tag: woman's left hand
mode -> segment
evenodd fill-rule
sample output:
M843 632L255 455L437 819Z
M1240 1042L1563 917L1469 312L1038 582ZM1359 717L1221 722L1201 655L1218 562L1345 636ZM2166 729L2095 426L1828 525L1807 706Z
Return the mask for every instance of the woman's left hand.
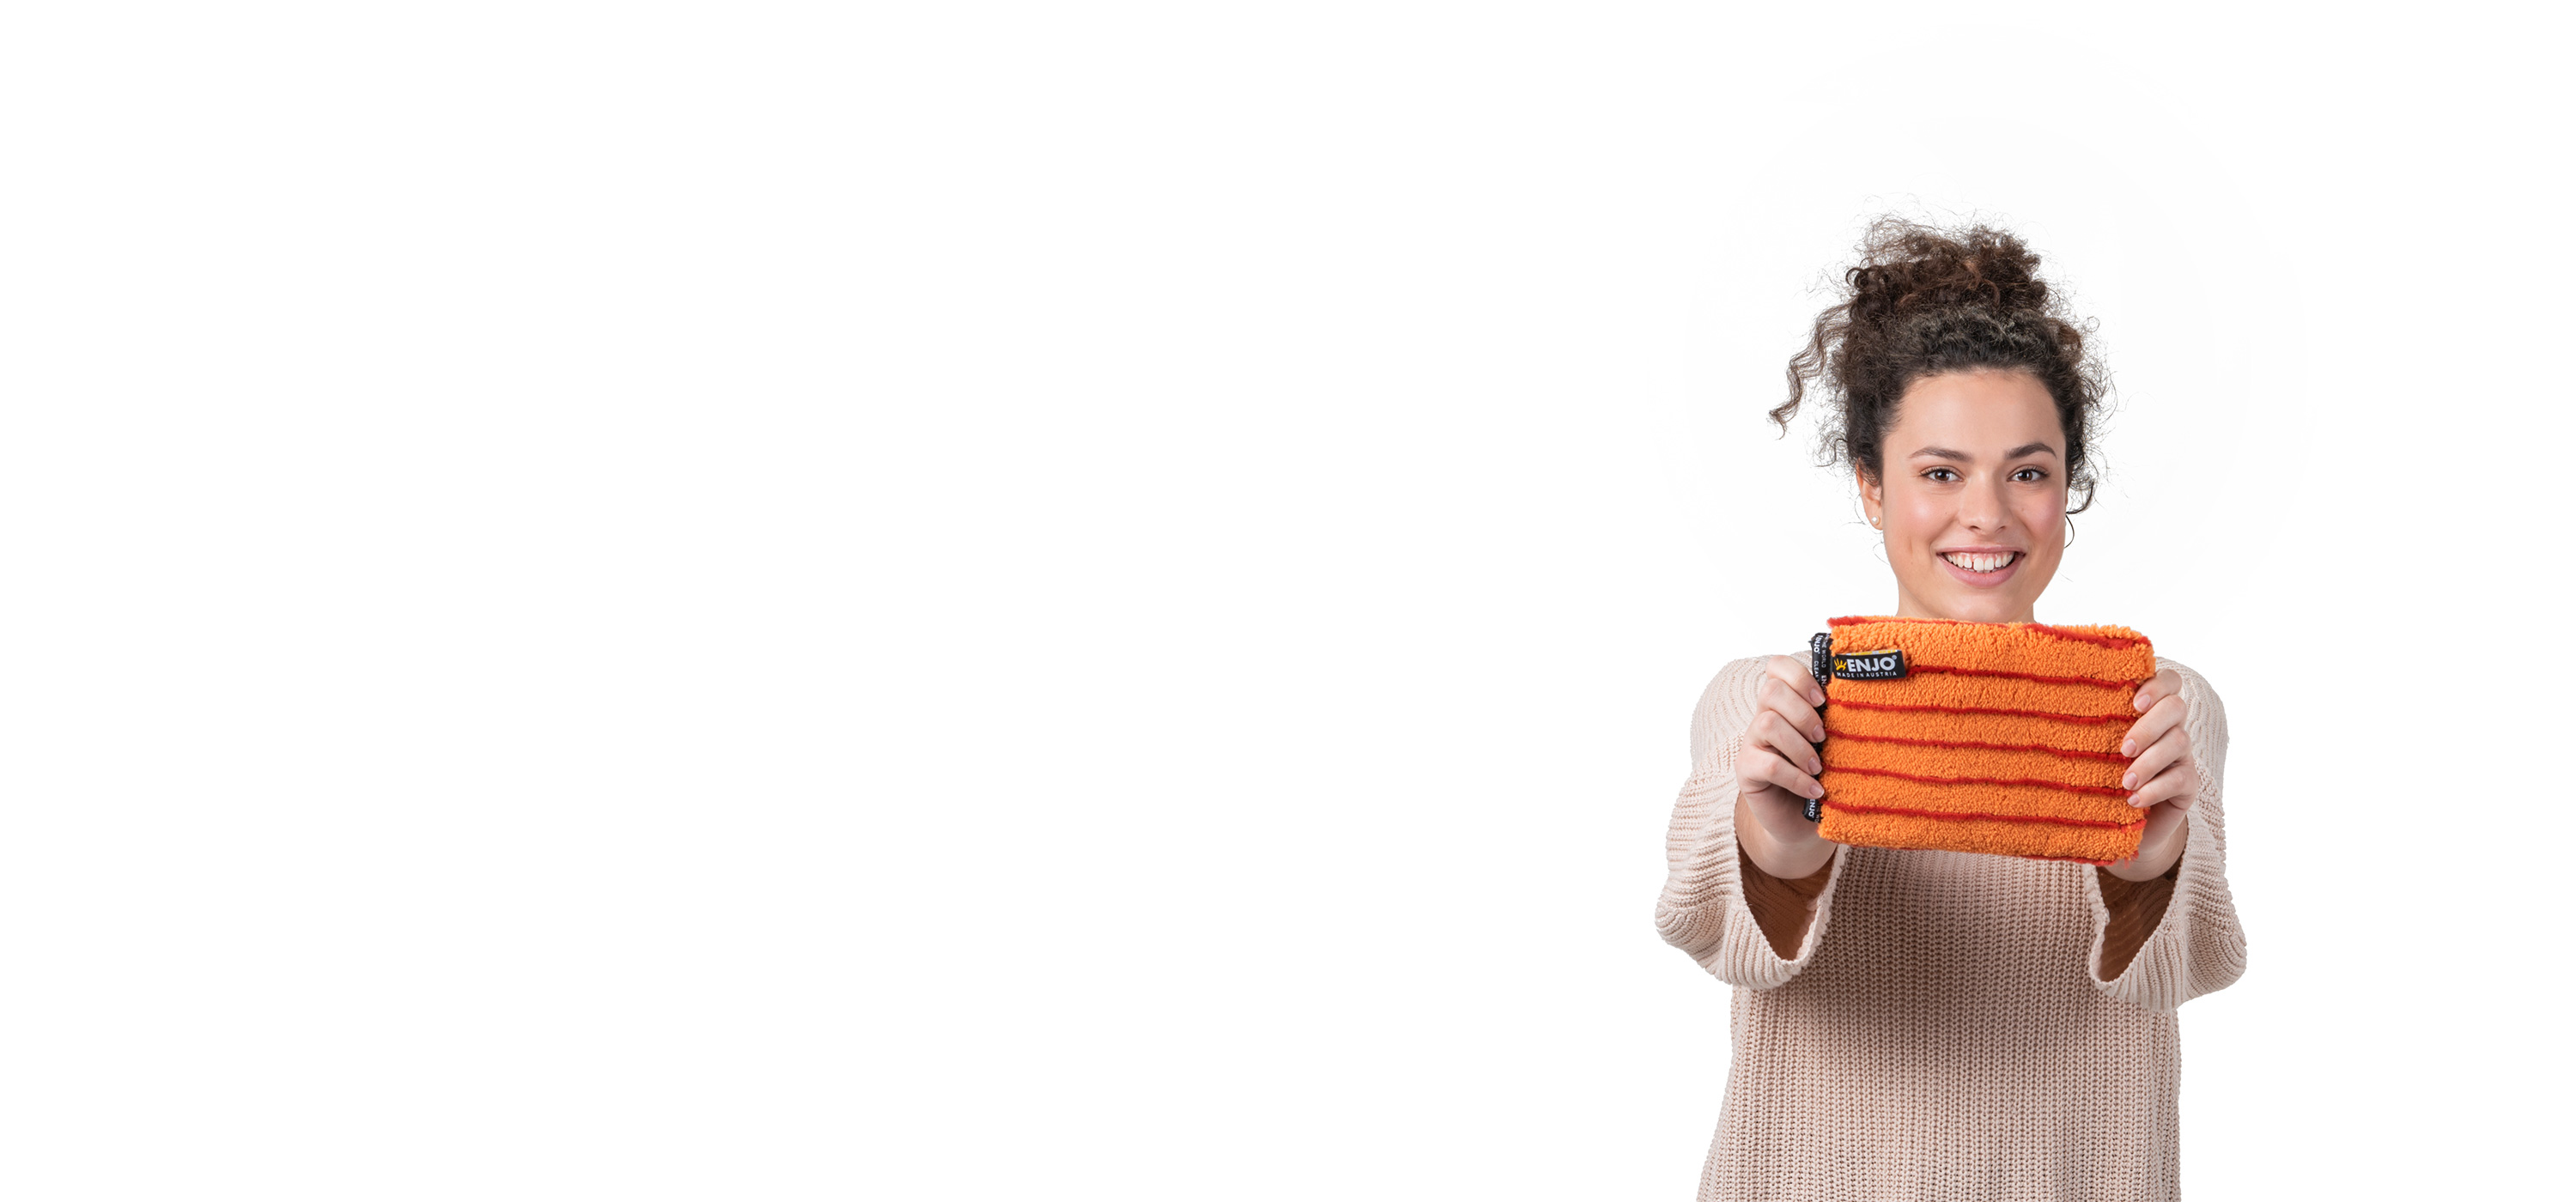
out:
M2106 866L2106 871L2125 880L2144 881L2163 875L2179 859L2189 832L2185 814L2195 801L2200 781L2185 725L2187 709L2178 673L2164 669L2138 689L2133 705L2142 713L2133 723L2121 753L2133 759L2121 787L2131 789L2130 804L2148 810L2147 823L2136 856Z

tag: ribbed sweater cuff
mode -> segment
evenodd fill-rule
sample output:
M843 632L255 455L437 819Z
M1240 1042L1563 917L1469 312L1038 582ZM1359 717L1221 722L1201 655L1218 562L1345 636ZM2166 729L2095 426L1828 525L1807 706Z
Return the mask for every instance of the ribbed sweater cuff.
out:
M1658 929L1667 941L1687 951L1706 971L1731 984L1760 991L1787 983L1811 961L1829 929L1833 896L1847 856L1838 848L1812 917L1793 957L1780 957L1748 905L1739 862L1740 850L1733 829L1734 790L1728 778L1689 800L1703 807L1700 833L1674 867L1658 912Z
M2200 806L2187 813L2188 836L2171 897L2162 918L2119 975L2105 982L2098 977L2110 918L2097 881L2088 872L2087 887L2095 917L2095 934L2087 969L2097 988L2111 997L2145 1009L2163 1011L2234 981L2243 971L2242 941L2212 936L2234 929L2232 898L2225 881L2221 836L2207 824Z

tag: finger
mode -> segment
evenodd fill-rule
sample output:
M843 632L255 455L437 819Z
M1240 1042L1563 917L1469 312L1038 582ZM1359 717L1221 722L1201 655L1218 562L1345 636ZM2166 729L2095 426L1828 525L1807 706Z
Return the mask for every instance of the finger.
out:
M1812 704L1805 702L1803 693L1776 678L1764 680L1757 698L1761 713L1778 715L1789 725L1802 733L1808 743L1822 742L1825 737L1825 727L1821 716Z
M1752 782L1765 787L1780 789L1805 798L1819 798L1824 791L1815 778L1797 770L1794 766L1766 747L1754 751L1739 768L1739 780Z
M2142 843L2152 839L2155 845L2162 848L2179 841L2187 835L2187 820L2182 810L2171 806L2165 806L2150 812L2148 825Z
M2190 755L2187 735L2177 729L2167 733L2134 758L2121 783L2122 788L2135 789L2152 780L2169 767Z
M1810 776L1821 773L1822 764L1813 744L1822 740L1810 738L1777 712L1766 711L1759 715L1748 729L1748 736L1755 742L1769 749ZM1807 716L1813 718L1812 711Z
M1817 838L1817 824L1807 820L1804 811L1809 802L1791 793L1774 787L1743 794L1742 801L1756 824L1769 835L1775 846L1785 849L1813 843Z
M2171 802L2177 809L2188 808L2189 800L2195 797L2199 782L2196 767L2187 760L2173 766L2138 789L2131 796L2131 805L2141 807Z
M1811 667L1792 656L1772 656L1767 666L1766 675L1784 684L1792 694L1803 699L1808 708L1824 705L1827 699L1823 689L1816 683Z
M1757 720L1764 715L1775 715L1806 736L1808 742L1822 742L1823 726L1820 715L1790 686L1777 679L1765 679L1757 696Z
M2144 712L2163 699L2180 696L2180 675L2171 669L2159 670L2151 679L2140 686L2133 697L2133 710Z
M2122 754L2135 756L2181 725L2186 715L2186 704L2178 697L2169 697L2162 700L2134 721L2122 746Z
M2112 874L2127 880L2142 880L2155 874L2138 871L2146 864L2163 864L2180 854L2180 844L2188 838L2186 820L2181 811L2167 805L2148 813L2137 854L2108 866Z

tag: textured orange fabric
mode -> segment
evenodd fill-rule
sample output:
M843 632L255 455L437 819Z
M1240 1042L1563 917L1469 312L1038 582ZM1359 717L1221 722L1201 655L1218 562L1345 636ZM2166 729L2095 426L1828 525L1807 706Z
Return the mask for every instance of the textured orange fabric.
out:
M2104 864L2134 855L2145 823L2119 783L2130 761L2117 752L2133 719L2135 690L2156 673L2153 645L2136 631L2114 626L2060 627L2034 623L1990 624L1890 618L1842 618L1831 621L1830 652L1839 655L1901 649L1908 671L1901 680L1828 680L1821 836L1837 842L1877 847L1945 849Z

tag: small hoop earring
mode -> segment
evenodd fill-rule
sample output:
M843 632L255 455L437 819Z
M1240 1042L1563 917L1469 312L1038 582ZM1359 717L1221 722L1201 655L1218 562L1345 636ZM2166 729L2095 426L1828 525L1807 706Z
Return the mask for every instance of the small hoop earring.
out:
M2074 529L2071 514L2065 515L2066 537L2063 547L2071 547L2074 537Z

